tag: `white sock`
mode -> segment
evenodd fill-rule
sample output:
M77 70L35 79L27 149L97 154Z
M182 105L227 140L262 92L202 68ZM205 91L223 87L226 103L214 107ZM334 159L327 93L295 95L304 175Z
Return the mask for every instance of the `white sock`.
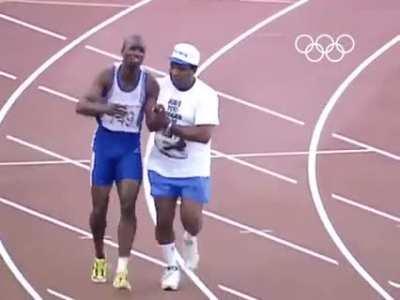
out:
M175 266L179 265L177 264L176 251L175 244L174 242L169 244L160 245L161 247L164 258L168 266Z
M185 244L193 249L197 252L198 245L197 238L196 236L193 236L189 233L185 231L183 236L183 240Z
M183 237L183 239L187 241L191 241L193 242L197 240L196 236L192 236L189 232L185 231Z
M116 272L119 273L119 272L123 272L127 271L128 267L128 265L129 257L119 257L118 259L118 263Z

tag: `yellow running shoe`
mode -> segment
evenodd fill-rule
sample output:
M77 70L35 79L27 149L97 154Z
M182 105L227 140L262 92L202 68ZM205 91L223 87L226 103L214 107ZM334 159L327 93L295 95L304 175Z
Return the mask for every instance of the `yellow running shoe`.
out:
M91 280L96 283L103 283L107 281L107 264L105 259L103 258L101 259L95 258L94 262L92 267Z
M131 290L131 286L128 280L128 270L116 273L116 275L113 282L113 286L118 289L126 289Z

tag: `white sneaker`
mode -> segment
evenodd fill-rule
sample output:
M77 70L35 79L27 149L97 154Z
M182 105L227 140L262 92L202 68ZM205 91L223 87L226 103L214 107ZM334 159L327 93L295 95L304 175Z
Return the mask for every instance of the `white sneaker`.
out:
M162 276L161 281L161 288L164 290L177 290L179 286L180 278L180 271L178 267L176 266L168 266L165 270Z
M185 232L184 231L183 240L183 255L185 262L186 267L192 270L193 270L197 269L199 262L200 258L198 248L198 242L196 237L192 237L189 233Z

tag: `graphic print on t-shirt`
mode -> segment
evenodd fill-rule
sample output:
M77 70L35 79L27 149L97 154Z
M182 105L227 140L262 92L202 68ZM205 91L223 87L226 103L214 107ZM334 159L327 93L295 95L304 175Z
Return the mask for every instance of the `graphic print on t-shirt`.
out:
M161 153L169 157L179 159L187 159L188 155L186 147L186 142L181 138L177 136L169 134L166 130L156 133L155 138L155 144ZM174 99L170 99L168 102L167 113L173 124L176 124L178 120L182 120L182 116L179 113L179 108L181 104L181 101Z

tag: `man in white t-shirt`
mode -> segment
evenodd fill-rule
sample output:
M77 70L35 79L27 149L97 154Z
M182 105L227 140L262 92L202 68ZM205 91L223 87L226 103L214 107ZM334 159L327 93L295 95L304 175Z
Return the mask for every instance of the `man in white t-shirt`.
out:
M156 238L161 247L167 266L161 280L161 287L165 290L174 290L178 289L180 278L180 271L177 264L173 226L177 200L181 199L180 211L182 224L185 230L183 248L186 265L190 268L195 269L199 261L199 257L196 237L201 230L203 205L209 201L210 195L210 189L211 137L215 126L219 124L218 109L218 98L215 91L195 76L200 59L200 53L192 44L180 43L174 47L170 60L170 67L169 76L159 79L160 92L157 102L156 113L167 115L165 119L164 130L156 132L153 147L148 161L149 179L151 186L151 193L154 198L157 215Z

